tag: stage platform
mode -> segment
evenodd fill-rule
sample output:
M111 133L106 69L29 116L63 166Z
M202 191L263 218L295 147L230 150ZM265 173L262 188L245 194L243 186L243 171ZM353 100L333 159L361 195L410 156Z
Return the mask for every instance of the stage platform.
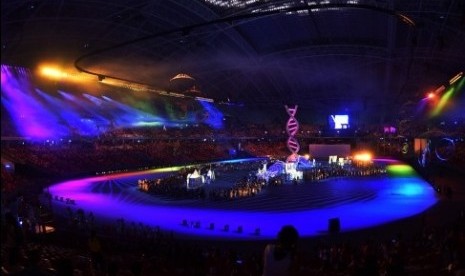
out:
M65 200L53 200L54 208L80 208L87 212L92 211L95 216L114 221L123 217L127 222L136 222L174 232L180 235L198 238L217 239L238 239L249 240L274 239L282 225L291 224L297 228L301 236L306 237L325 235L333 231L345 232L373 227L417 215L432 207L437 201L435 192L431 186L417 175L410 166L391 160L383 160L393 169L388 169L391 173L385 175L361 177L347 177L331 178L321 181L265 188L262 192L252 197L218 201L194 199L180 200L164 197L157 197L138 191L137 180L145 178L151 179L163 177L169 171L176 171L176 168L100 176L68 181L53 185L48 189L53 198L61 198ZM243 177L244 171L216 176L217 180L210 185L225 185ZM70 199L73 204L67 204L66 199Z

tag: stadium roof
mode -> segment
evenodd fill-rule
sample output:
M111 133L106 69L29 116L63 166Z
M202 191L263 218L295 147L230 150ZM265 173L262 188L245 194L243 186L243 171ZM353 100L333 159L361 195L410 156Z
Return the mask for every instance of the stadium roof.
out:
M119 78L164 89L170 87L170 80L179 74L187 74L201 90L204 96L218 101L229 101L257 108L281 108L286 104L298 104L300 109L322 114L347 112L359 116L371 116L376 113L379 120L388 120L394 118L403 104L417 99L443 85L465 68L465 2L458 0L431 0L427 1L381 0L270 1L248 0L147 0L141 1L119 0L111 1L89 0L62 1L54 0L8 0L1 3L2 13L2 64L23 66L33 68L44 62L54 62L64 66L74 67L102 78Z

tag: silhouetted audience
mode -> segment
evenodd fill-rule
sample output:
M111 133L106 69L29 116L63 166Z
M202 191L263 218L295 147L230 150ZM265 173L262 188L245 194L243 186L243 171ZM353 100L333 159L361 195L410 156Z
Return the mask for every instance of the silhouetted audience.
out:
M7 265L8 269L13 270L20 269L21 252L21 248L23 244L24 240L22 229L16 217L10 212L5 214L5 222L2 228L2 243L5 247L7 259Z
M292 225L287 225L282 228L278 234L277 242L273 244L268 244L265 249L263 259L264 263L263 268L263 276L282 275L282 276L289 275L294 275L298 270L295 263L295 256L297 248L297 244L299 237L297 230Z

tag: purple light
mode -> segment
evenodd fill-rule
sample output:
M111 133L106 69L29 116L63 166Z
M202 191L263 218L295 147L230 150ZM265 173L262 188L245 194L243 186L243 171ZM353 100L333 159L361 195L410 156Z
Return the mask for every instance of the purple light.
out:
M30 85L28 72L23 69L2 65L2 103L8 112L19 133L24 136L29 137L34 137L45 138L55 135L54 129L42 124L41 120L49 120L54 117L51 112L45 108L36 96Z
M384 129L384 133L391 134L395 134L396 132L396 128L392 126L385 126Z
M388 158L375 158L372 160L376 162L387 163L399 163L399 161L394 159Z
M421 213L436 203L435 193L430 185L417 176L412 176L407 178L386 176L359 178L348 178L336 181L330 180L315 184L307 183L309 189L317 190L314 185L326 185L319 188L337 189L341 194L357 191L375 194L370 200L358 201L320 208L314 207L306 210L288 211L239 210L235 209L233 200L230 209L226 210L198 208L179 205L168 204L152 196L136 191L138 178L154 178L154 174L162 172L156 170L148 171L97 177L69 181L53 185L49 190L52 195L62 196L76 200L76 208L82 208L87 211L91 211L96 215L116 220L123 217L128 221L142 222L147 225L158 226L165 230L171 230L177 233L202 237L228 239L273 239L283 224L291 224L296 226L302 236L315 236L327 233L329 218L340 217L342 231L350 231L380 225ZM92 189L99 185L102 180L115 186L119 183L124 183L125 190L118 194L92 192ZM180 225L183 220L201 222L201 228L193 228ZM234 231L240 225L245 231L241 234ZM260 236L254 235L255 228L260 228ZM221 230L227 223L230 227L229 231ZM216 228L212 230L207 228L213 222ZM129 188L127 183L134 183Z

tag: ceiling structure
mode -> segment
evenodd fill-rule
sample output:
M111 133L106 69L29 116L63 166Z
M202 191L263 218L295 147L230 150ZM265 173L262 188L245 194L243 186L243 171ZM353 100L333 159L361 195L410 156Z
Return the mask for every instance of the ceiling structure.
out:
M2 64L23 66L33 68L44 62L54 62L63 66L73 67L101 78L118 78L167 90L172 89L170 79L181 73L192 77L204 96L219 102L241 103L250 108L266 110L279 108L284 114L283 105L298 104L301 111L311 114L349 113L359 118L368 118L380 122L396 120L401 105L419 99L429 91L433 91L465 68L465 2L460 0L350 0L301 1L217 0L145 0L141 1L121 0L110 1L90 0L67 1L63 0L2 0Z

